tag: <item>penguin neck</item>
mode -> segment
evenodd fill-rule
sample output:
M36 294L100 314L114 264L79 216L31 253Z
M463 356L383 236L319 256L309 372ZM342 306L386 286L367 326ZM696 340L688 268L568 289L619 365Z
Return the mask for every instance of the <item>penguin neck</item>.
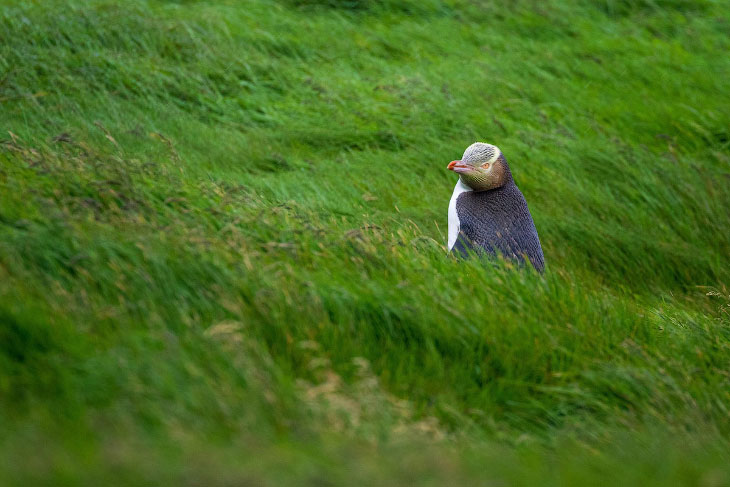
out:
M460 181L460 184L465 188L464 191L470 191L481 194L497 194L501 192L509 189L516 186L514 181L510 176L507 181L503 184L497 187L486 189L482 189L476 190L466 185Z
M503 186L515 185L514 180L511 171L509 167L505 162L503 165L503 180L504 182L502 186L505 187Z
M454 189L454 194L458 195L464 192L467 192L474 191L472 188L467 185L459 178Z

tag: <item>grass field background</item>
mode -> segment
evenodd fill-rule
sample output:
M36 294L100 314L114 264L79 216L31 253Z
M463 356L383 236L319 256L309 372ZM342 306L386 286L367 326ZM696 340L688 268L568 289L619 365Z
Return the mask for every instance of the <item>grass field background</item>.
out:
M730 2L708 0L486 1L258 0L244 1L10 1L0 7L0 435L0 483L20 485L490 485L730 485ZM458 261L446 253L446 208L456 179L444 166L477 139L500 146L532 211L547 261L546 274L476 261Z

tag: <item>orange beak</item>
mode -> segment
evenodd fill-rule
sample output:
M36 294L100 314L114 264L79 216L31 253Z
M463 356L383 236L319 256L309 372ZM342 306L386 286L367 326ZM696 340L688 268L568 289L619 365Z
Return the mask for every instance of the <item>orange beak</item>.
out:
M472 169L468 166L463 164L461 164L462 160L454 160L456 161L452 161L448 164L447 169L451 170L457 173L462 173L470 171Z

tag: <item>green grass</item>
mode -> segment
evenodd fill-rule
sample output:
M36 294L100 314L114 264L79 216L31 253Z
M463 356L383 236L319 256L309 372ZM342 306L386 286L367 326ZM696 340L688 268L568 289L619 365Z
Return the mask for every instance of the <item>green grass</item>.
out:
M126 1L88 0L31 2L10 0L0 10L0 435L0 483L12 485L591 485L730 485L730 59L730 3L718 0L484 1ZM455 179L444 166L477 139L502 148L535 219L547 261L547 273L454 259L445 252L446 210Z

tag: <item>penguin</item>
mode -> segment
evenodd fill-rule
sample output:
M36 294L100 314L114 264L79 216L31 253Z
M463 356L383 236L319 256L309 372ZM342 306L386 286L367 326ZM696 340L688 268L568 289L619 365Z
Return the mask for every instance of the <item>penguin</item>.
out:
M448 209L448 249L458 255L465 258L469 253L485 253L491 256L501 255L524 265L526 256L534 268L540 272L544 272L544 257L536 228L523 195L514 182L508 163L499 148L491 144L476 142L466 149L461 159L450 162L446 167L459 175Z

